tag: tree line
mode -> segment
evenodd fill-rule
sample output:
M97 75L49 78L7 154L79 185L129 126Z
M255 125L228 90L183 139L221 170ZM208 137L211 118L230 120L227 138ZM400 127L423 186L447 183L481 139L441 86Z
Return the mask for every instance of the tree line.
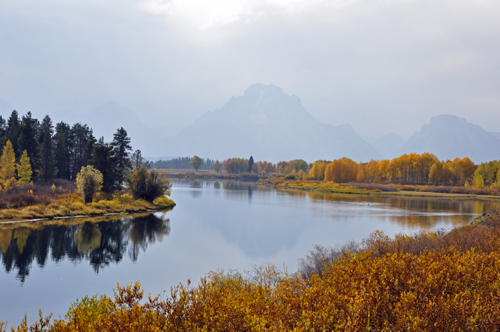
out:
M85 124L77 123L71 126L61 121L54 126L49 115L45 116L41 122L32 116L31 111L20 118L18 112L14 110L7 121L0 115L0 143L3 148L0 164L0 180L4 185L15 180L24 183L35 181L46 182L56 178L74 181L83 166L91 165L100 171L103 177L102 189L106 192L111 192L122 187L126 176L126 172L132 169L132 162L128 154L133 150L130 144L131 140L124 128L119 128L113 137L113 142L105 142L104 138L96 139L91 128Z
M167 160L149 161L151 167L157 169L190 169L191 167L190 163L192 159L191 157L181 157ZM215 165L216 161L209 158L203 159L203 164L197 169L213 170Z
M319 160L309 164L301 159L280 162L276 164L265 161L254 162L254 158L230 158L222 162L217 161L212 165L203 164L203 160L196 156L189 160L193 168L213 169L218 172L223 171L230 174L235 174L251 172L266 176L284 176L290 179L312 180L339 183L367 183L417 185L464 186L473 186L479 188L500 188L500 161L493 161L477 165L467 157L444 161L429 153L417 154L412 152L390 160L372 160L366 163L360 162L358 163L348 158L344 158L333 160ZM184 161L189 164L187 156Z

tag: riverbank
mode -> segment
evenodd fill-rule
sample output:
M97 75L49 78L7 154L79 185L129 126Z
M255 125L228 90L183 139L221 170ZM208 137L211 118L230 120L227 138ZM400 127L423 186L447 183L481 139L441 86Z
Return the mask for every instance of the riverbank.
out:
M174 169L176 170L166 169L157 169L158 172L165 174L167 178L172 179L197 180L199 179L204 180L225 180L244 181L255 182L264 177L254 173L247 173L233 174L204 170L195 171L191 170L182 170Z
M81 197L75 193L58 194L49 203L43 204L37 204L14 208L5 208L0 210L0 223L10 223L20 221L34 221L69 218L78 218L102 216L107 216L115 214L128 214L159 211L175 207L175 202L165 197L161 197L152 202L148 202L141 199L135 199L129 194L115 194L109 197L102 197L94 202L86 204L82 202Z
M329 183L309 181L301 181L289 180L282 178L268 178L266 179L261 179L257 182L261 185L266 185L284 189L289 189L320 192L325 193L334 193L360 195L393 196L404 196L433 198L442 198L479 199L500 199L500 196L490 195L465 194L457 193L436 192L426 191L414 191L404 190L407 186L403 186L402 190L389 186L380 185L378 186L367 186L370 188L363 188L363 184L360 184L360 186L352 185L347 186L333 183ZM421 186L425 190L426 187Z

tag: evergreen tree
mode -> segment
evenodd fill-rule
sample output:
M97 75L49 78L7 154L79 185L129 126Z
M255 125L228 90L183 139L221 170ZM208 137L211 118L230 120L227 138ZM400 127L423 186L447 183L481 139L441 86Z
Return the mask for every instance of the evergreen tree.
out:
M92 159L89 160L89 165L91 165L102 173L102 189L104 192L111 193L118 187L117 183L118 179L117 173L117 159L114 154L114 149L112 145L104 142L104 138L102 136L94 146L92 153Z
M87 165L90 158L93 145L93 143L95 140L91 130L87 125L83 125L79 123L75 123L72 127L70 131L70 135L68 143L68 147L70 152L70 158L69 162L70 166L70 178L75 179L77 174L83 166Z
M21 184L27 184L31 182L32 172L30 161L26 150L24 150L22 155L20 159L20 163L16 165L18 176L19 178L18 182Z
M254 164L254 160L252 155L249 160L248 166L249 164L248 171L248 172L252 172L252 168Z
M57 173L57 169L55 166L55 161L52 144L52 138L49 131L45 131L45 136L41 145L40 152L40 161L39 159L40 170L38 178L42 181L47 182L52 179L56 177Z
M7 140L7 124L5 119L0 115L0 146L4 146Z
M0 180L6 181L16 177L15 169L15 153L13 147L9 139L3 149L2 155L0 159Z
M18 113L15 109L11 114L8 120L7 129L7 140L10 140L11 142L17 158L18 156L19 158L20 152L18 148L18 141L20 133L20 130L19 117Z
M55 153L56 167L58 171L57 178L66 179L70 179L70 163L69 165L70 157L69 143L70 131L70 126L63 122L61 122L56 125L56 133L54 137L55 145Z
M117 175L116 173L117 188L121 188L122 184L126 177L126 173L132 169L132 164L129 158L129 151L132 151L132 148L130 144L131 140L128 136L126 130L121 126L114 135L112 145L114 149L114 153L116 160Z
M54 131L52 121L49 115L46 115L42 121L40 125L38 136L38 141L40 145L43 143L46 133L49 131L51 139L54 134Z
M20 152L26 150L29 157L32 170L35 174L34 179L38 171L38 141L36 136L38 124L37 120L32 118L31 112L28 112L22 119L20 127L20 133L18 141L18 148Z

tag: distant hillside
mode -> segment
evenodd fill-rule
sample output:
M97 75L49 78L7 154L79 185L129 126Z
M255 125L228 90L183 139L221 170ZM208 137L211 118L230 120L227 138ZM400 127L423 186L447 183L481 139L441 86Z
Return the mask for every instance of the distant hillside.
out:
M331 126L318 121L305 110L297 96L285 94L282 89L273 85L254 84L247 89L242 96L231 98L221 109L206 113L192 125L185 128L168 140L163 148L158 151L155 155L176 155L180 156L193 155L207 156L218 159L223 159L235 156L247 158L251 155L258 160L281 161L301 158L311 162L318 159L332 159L346 157L359 161L367 161L372 158L379 159L381 155L361 138L350 125Z
M378 139L371 138L366 140L373 148L379 152L383 159L391 159L399 157L399 153L401 149L404 145L406 141L399 135L395 133L390 133L383 136Z
M500 139L492 133L487 132L479 126L470 123L464 119L450 115L440 115L432 118L429 124L424 124L420 131L413 134L401 149L399 154L410 153L414 152L418 153L429 152L434 154L441 159L448 159L452 160L457 157L468 157L472 160L477 163L500 159Z

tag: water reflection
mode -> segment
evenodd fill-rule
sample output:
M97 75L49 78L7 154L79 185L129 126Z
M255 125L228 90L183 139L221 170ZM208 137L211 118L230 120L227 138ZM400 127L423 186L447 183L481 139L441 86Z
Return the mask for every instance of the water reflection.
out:
M60 262L66 258L73 262L88 261L96 273L110 264L120 262L126 253L133 261L137 260L141 251L145 251L149 244L153 244L157 241L161 242L165 235L169 235L170 231L169 219L165 219L165 214L150 214L142 216L121 218L114 220L103 220L99 222L79 222L74 220L55 224L44 223L15 225L0 225L0 258L6 272L17 271L17 277L23 284L29 274L32 264L35 260L39 266L44 267L49 258L55 262Z

